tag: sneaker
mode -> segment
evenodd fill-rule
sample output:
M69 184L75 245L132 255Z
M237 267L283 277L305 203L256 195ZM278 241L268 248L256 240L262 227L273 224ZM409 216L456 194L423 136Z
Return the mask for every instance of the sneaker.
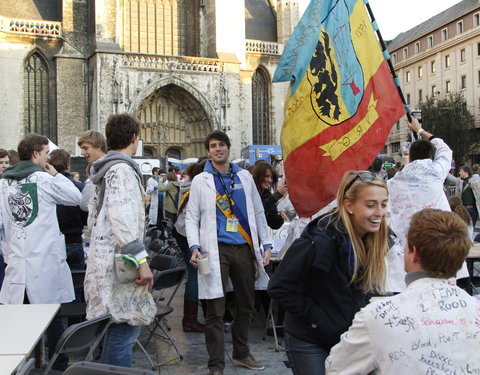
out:
M237 364L238 365L248 368L252 370L264 370L265 367L260 363L255 360L253 356L250 353L247 358L241 359L232 358L233 362Z

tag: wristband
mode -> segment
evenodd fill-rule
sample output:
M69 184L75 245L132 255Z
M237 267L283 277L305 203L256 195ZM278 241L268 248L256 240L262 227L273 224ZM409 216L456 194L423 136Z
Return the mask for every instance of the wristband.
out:
M420 136L426 131L422 128L420 128L417 132L418 136Z
M139 262L138 260L138 265L140 265L146 262L147 262L147 258L145 258L141 259Z

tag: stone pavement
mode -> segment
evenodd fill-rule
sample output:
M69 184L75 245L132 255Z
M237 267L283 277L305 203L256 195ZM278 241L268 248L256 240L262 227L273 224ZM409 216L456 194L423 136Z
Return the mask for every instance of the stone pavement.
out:
M168 323L171 328L170 334L174 339L184 357L183 360L175 360L167 364L160 366L157 372L163 375L201 375L208 374L207 362L208 358L203 333L183 333L181 322L183 314L183 286L181 286L172 303L174 310L168 317ZM230 333L225 334L226 360L225 375L253 375L257 374L268 375L291 375L291 370L286 367L284 363L286 356L284 351L275 352L274 337L268 336L262 341L266 315L262 312L255 312L251 326L250 335L250 348L252 353L258 361L265 365L265 369L261 371L256 371L243 368L234 365L231 359L232 347L232 341ZM160 339L152 339L146 348L154 362L161 362L175 357L176 353L172 346ZM133 368L151 369L149 363L137 344L134 349ZM141 341L146 338L147 332L144 328L140 337ZM200 314L199 320L203 322L203 314ZM167 289L166 296L170 295Z

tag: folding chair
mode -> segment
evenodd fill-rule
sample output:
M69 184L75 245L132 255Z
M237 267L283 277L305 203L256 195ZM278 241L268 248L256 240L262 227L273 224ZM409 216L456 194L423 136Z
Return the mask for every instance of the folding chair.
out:
M145 234L146 237L150 237L153 238L152 235L157 229L155 226L153 226L146 229Z
M168 288L175 287L166 305L159 305L157 302L157 313L152 325L154 327L147 327L151 333L143 345L147 345L154 336L164 340L174 347L177 354L177 356L163 361L154 365L148 354L139 342L141 348L147 356L153 368L176 359L183 359L183 356L180 352L174 340L168 333L170 329L165 322L165 317L174 311L172 306L170 305L185 275L186 271L185 267L176 267L163 270L159 270L155 268L156 266L165 265L168 260L174 264L175 260L171 257L163 255L154 258L150 264L150 266L153 270L157 270L153 288L154 290L163 291ZM158 330L161 332L156 332Z
M73 352L77 352L89 348L89 351L84 360L90 361L92 360L94 352L107 330L111 322L111 314L105 314L96 318L72 325L66 329L60 338L56 346L55 351L49 362L47 367L43 373L45 375L49 373L53 364L59 355Z
M31 358L26 362L19 368L15 374L18 375L28 375L30 372L34 367L35 362L35 358Z
M146 249L148 249L150 244L152 240L153 239L149 236L146 236L144 240L144 245Z
M86 314L86 303L81 301L73 301L75 302L65 303L61 305L60 316L68 318L75 318L75 317L83 319ZM72 275L73 285L75 289L79 288L83 289L86 270L71 270Z
M68 368L63 374L66 375L107 375L111 374L124 375L155 375L153 372L141 369L138 369L123 367L91 362L77 362Z
M157 238L152 240L149 245L148 248L149 253L153 255L153 254L157 254L161 253L165 245L163 241L162 240Z

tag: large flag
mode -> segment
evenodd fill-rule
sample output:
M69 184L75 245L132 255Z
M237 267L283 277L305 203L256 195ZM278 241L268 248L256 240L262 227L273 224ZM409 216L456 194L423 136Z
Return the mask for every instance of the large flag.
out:
M273 82L291 81L290 93L285 106L285 115L281 138L285 169L291 200L300 216L310 216L334 199L341 179L346 171L366 169L383 147L392 125L404 114L405 110L364 4L368 0L312 0L287 44L274 76Z

